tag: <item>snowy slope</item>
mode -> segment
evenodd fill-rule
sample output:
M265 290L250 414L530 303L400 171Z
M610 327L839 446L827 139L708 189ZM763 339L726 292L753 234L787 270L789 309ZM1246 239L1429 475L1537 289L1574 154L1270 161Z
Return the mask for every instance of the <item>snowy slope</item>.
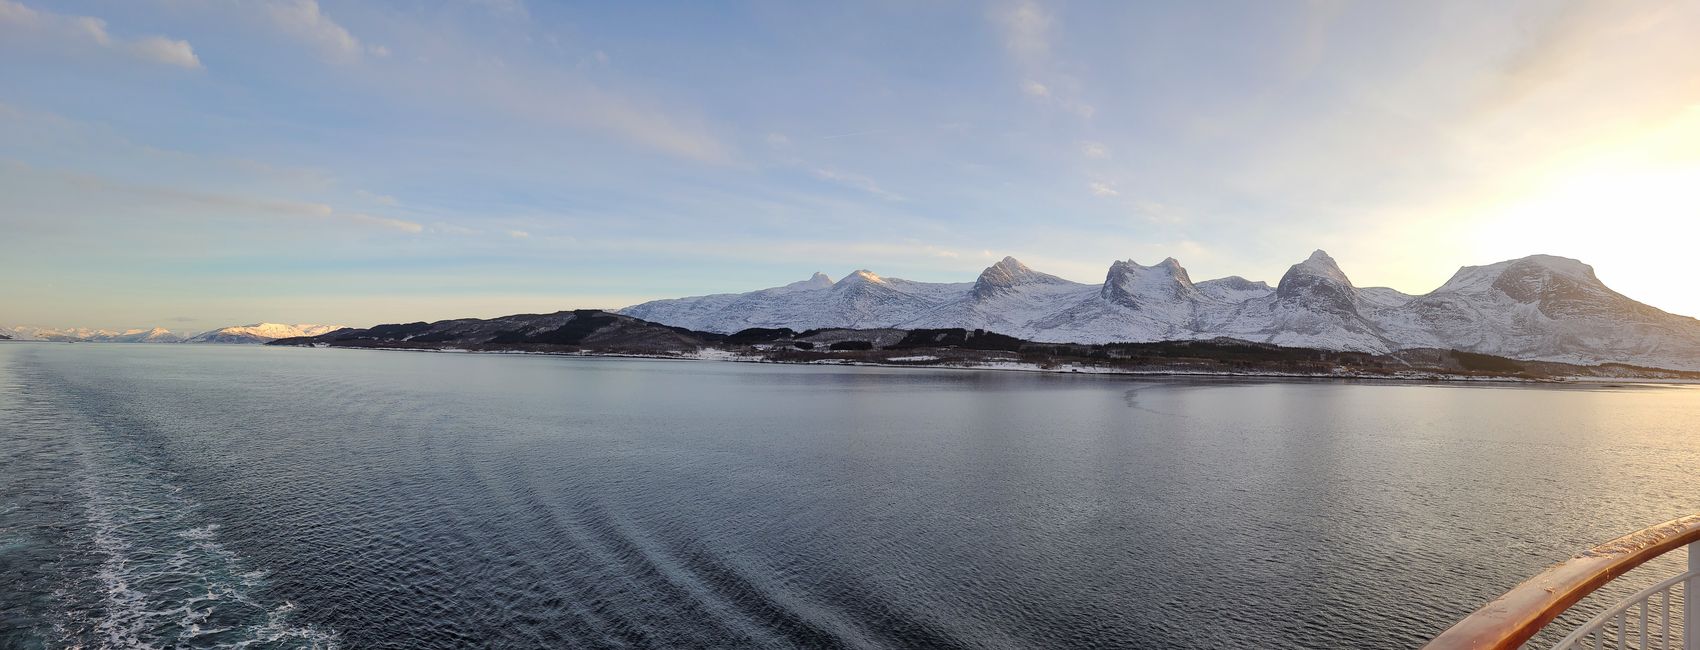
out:
M694 330L728 333L754 327L789 327L799 330L832 327L878 328L895 326L969 293L973 286L969 283L924 283L892 278L883 278L867 270L858 270L835 282L819 272L806 281L744 294L723 294L693 298L654 301L620 310L621 314Z
M28 341L58 341L156 343L172 343L181 342L185 338L164 328L114 330L86 328L50 328L26 326L14 326L12 327L0 327L0 332L15 340Z
M899 320L895 325L908 328L946 328L961 327L999 332L1018 332L1026 330L1027 324L1056 314L1062 306L1075 304L1097 294L1099 286L1074 282L1032 270L1012 257L1007 257L982 272L964 295L945 295L945 301L911 319Z
M1271 295L1242 302L1227 320L1209 323L1203 330L1208 333L1288 346L1385 352L1399 348L1398 344L1387 339L1373 321L1375 306L1365 299L1329 255L1319 249L1304 261L1292 266L1282 278Z
M257 323L252 325L232 326L206 332L187 339L188 343L259 344L283 338L315 336L339 329L343 326L333 325Z
M1606 287L1595 275L1592 267L1572 259L1540 255L1490 265L1460 269L1443 287L1411 301L1385 324L1390 331L1409 332L1403 337L1418 343L1448 342L1452 347L1508 357L1587 363L1607 361L1685 369L1700 368L1700 321L1668 313L1632 300Z
M1097 343L1230 337L1290 346L1375 352L1428 347L1456 349L1517 358L1588 364L1612 362L1680 369L1700 369L1700 321L1667 313L1629 299L1601 284L1589 266L1572 259L1541 255L1460 270L1448 283L1427 294L1415 297L1386 287L1358 288L1327 253L1318 251L1289 269L1276 286L1232 277L1194 283L1179 262L1171 258L1147 267L1128 259L1111 264L1102 285L1076 283L1031 269L1009 257L987 268L974 283L920 283L858 271L835 283L819 273L809 280L755 292L656 301L625 308L620 313L670 325L725 334L751 327L967 328L984 329L1036 341Z
M114 342L159 343L173 343L182 342L186 338L163 328L156 327L149 329L142 329L128 330L107 340Z

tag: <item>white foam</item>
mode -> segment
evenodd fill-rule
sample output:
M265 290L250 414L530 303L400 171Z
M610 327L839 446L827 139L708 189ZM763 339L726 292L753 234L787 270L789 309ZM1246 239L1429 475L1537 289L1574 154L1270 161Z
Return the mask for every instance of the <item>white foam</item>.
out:
M98 648L162 648L179 646L198 637L241 629L243 639L233 643L238 647L295 643L294 647L330 650L339 646L336 631L292 624L293 602L272 607L256 602L251 591L264 586L266 572L247 567L245 560L218 542L218 523L189 524L189 518L201 508L174 485L149 479L144 470L104 473L94 464L92 455L85 453L81 490L87 504L85 514L95 554L102 559L94 577L99 584L101 599L92 612L70 612L53 627L69 645L80 648L77 629L93 631ZM231 619L244 617L243 611L265 612L264 621L233 628ZM162 593L149 593L146 585L163 581L175 585ZM180 521L184 526L168 534L152 533L145 542L141 536L163 527L169 532ZM160 634L163 627L176 627L175 634ZM139 544L146 544L145 553L138 552ZM78 625L80 619L93 625Z

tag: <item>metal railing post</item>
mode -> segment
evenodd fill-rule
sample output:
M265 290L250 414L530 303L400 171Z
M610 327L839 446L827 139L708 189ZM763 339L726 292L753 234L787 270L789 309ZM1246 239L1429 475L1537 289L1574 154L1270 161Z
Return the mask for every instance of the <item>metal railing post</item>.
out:
M1700 542L1694 542L1687 545L1688 553L1688 569L1690 576L1686 581L1683 591L1684 602L1683 645L1684 650L1700 650L1700 611Z

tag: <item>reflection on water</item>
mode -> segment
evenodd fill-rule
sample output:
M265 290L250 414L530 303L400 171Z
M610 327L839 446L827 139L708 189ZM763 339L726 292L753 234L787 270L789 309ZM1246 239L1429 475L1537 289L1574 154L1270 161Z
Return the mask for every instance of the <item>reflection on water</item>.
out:
M941 647L1412 647L1521 579L1591 543L1700 508L1693 482L1700 392L1686 387L1552 388L1317 382L1179 381L1027 374L228 347L6 344L0 354L0 645L206 647L712 646Z

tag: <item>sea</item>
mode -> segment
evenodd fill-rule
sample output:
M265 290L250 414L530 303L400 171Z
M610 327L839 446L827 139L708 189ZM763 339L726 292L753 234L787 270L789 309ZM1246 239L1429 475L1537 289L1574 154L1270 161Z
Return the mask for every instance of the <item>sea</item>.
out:
M0 648L1413 648L1545 566L1620 534L1700 510L1700 387L1674 385L1465 383L1145 377L578 357L224 346L0 342ZM1675 572L1678 558L1662 558L1608 589L1608 597Z

